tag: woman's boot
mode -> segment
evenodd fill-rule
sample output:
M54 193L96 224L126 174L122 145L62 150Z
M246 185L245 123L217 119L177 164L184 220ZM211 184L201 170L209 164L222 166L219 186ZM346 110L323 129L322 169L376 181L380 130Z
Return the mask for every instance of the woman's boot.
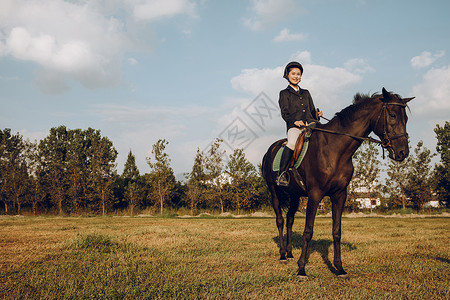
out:
M289 184L289 176L288 171L289 163L291 159L294 152L294 151L289 148L286 145L285 147L282 154L280 162L280 169L278 175L277 182L276 182L278 186L288 186Z

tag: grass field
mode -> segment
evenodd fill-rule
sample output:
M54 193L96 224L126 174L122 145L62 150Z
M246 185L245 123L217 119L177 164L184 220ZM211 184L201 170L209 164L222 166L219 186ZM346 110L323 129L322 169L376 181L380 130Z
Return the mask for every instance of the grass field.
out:
M141 218L111 217L75 218L4 217L0 219L0 297L6 299L52 298L67 299L101 298L116 299L310 299L320 298L343 299L449 299L450 259L450 218L417 218L413 219L391 218L343 218L342 252L344 266L351 277L349 281L339 280L331 271L333 247L331 236L331 218L317 218L307 269L309 279L301 282L296 276L296 260L283 265L278 262L277 234L274 218L189 218ZM294 255L297 260L301 250L301 234L305 218L297 217L294 226Z

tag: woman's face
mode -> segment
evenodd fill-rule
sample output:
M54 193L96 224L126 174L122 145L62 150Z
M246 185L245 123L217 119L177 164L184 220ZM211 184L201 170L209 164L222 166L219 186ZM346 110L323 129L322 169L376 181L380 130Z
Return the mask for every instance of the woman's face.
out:
M301 80L301 72L299 68L291 68L288 74L288 79L291 84L297 85Z

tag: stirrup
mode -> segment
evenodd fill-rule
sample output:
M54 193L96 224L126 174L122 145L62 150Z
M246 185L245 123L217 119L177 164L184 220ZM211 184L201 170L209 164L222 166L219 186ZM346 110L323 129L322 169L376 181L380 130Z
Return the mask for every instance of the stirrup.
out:
M283 171L278 177L276 183L279 186L287 187L289 184L290 180L289 173L287 171Z

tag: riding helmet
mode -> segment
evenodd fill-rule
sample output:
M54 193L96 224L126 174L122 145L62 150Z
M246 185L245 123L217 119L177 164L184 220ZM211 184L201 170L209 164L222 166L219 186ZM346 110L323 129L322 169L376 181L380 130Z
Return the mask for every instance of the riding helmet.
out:
M288 78L288 74L290 70L290 69L295 68L299 68L301 72L302 76L303 74L303 68L301 64L295 61L291 61L293 62L288 63L285 68L283 78L287 79Z

